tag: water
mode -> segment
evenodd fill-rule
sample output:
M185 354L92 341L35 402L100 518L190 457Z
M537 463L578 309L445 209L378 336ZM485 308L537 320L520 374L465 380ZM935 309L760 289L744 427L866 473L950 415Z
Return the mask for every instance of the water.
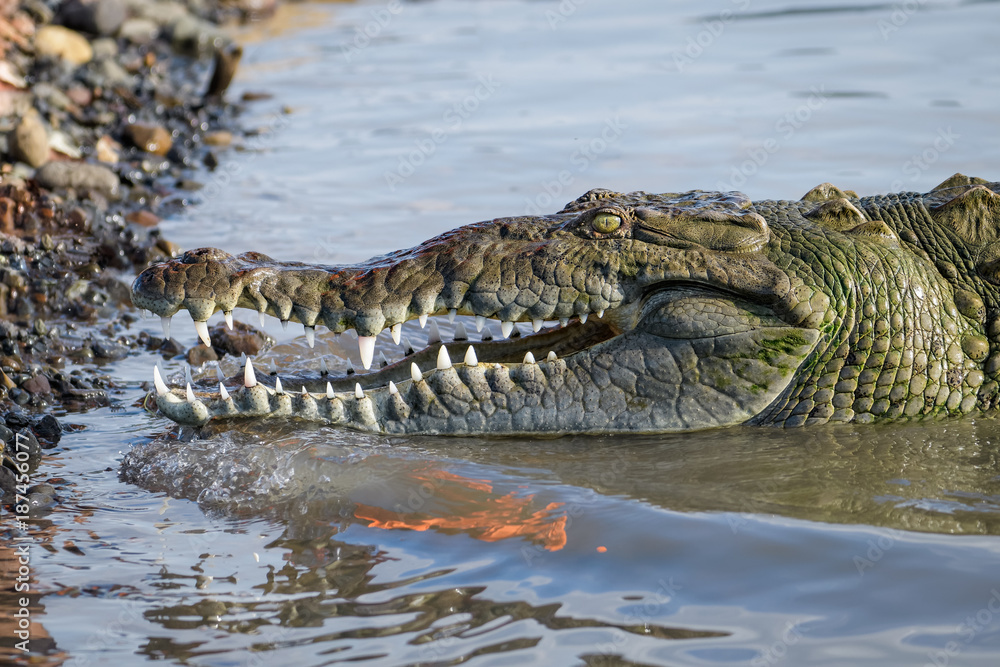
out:
M835 427L790 431L735 429L669 437L522 439L385 438L291 423L239 428L194 439L136 407L153 359L142 354L113 366L125 410L65 415L80 426L34 476L65 478L60 507L37 523L30 567L39 598L32 635L50 664L135 664L155 659L190 665L327 664L749 665L995 665L1000 655L1000 427L991 419L913 426ZM442 2L319 4L292 7L287 31L251 36L239 90L269 90L276 98L256 105L249 122L268 130L225 158L195 207L167 222L166 236L185 245L260 250L279 258L342 263L405 247L460 224L538 209L549 213L592 187L634 190L741 189L753 198L796 198L821 181L866 193L930 188L955 171L995 178L997 83L996 2L882 4L753 2ZM281 366L315 367L316 353L271 321L267 329L282 342L268 357ZM317 348L339 369L354 352L321 337ZM182 314L173 327L191 345L196 339ZM125 481L118 478L123 455L131 450ZM374 36L367 45L354 39L366 26ZM10 572L11 552L0 547L0 557ZM400 352L379 339L390 359ZM407 325L415 343L426 334Z

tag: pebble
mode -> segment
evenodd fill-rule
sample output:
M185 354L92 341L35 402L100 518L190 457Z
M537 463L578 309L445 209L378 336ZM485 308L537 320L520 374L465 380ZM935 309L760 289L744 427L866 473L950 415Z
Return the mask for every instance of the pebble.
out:
M120 159L121 146L108 135L104 135L96 142L95 149L95 156L99 161L111 164L117 164Z
M249 325L239 321L234 321L234 330L229 330L225 324L220 323L211 328L209 334L214 347L226 353L237 357L245 353L249 358L257 354L263 349L273 344L274 340L265 333Z
M37 374L22 383L21 388L33 395L43 395L51 393L51 387L47 377L43 374Z
M113 36L126 17L126 7L123 0L68 0L60 6L57 21L70 28L97 35L106 36Z
M204 54L220 48L227 40L213 24L188 14L186 14L171 24L171 35L173 47L179 52L191 54Z
M223 130L208 132L204 135L203 140L205 144L213 146L229 146L233 140L233 136L231 132Z
M35 178L41 186L50 190L71 188L78 189L92 189L106 196L117 198L119 191L119 178L114 172L104 166L78 162L60 161L47 163L36 172Z
M114 38L98 38L91 43L95 59L108 58L114 57L119 53L117 42Z
M194 367L198 367L209 361L216 361L220 358L214 349L203 345L198 345L188 349L186 356L187 362Z
M32 428L44 449L46 444L53 446L60 441L62 433L62 429L55 417L51 415L44 415L33 424Z
M16 494L16 474L6 466L0 466L0 496L12 496Z
M14 153L15 157L36 168L48 161L49 153L48 134L38 114L32 108L21 120L16 127L14 135Z
M167 154L172 145L172 139L170 133L160 125L141 123L133 123L126 127L126 137L138 148L147 152L162 156Z
M90 61L93 56L93 51L88 40L79 33L62 26L54 25L45 25L38 30L35 37L35 50L38 55L57 57L75 65L81 65Z
M118 32L119 37L138 45L147 45L154 41L158 35L161 27L152 19L140 17L136 17L125 20Z
M98 340L91 345L95 357L104 360L119 360L124 358L128 355L129 349L123 344L113 340Z
M138 211L134 211L126 215L125 218L127 222L144 227L154 227L160 222L160 218L150 211L144 210L140 210Z

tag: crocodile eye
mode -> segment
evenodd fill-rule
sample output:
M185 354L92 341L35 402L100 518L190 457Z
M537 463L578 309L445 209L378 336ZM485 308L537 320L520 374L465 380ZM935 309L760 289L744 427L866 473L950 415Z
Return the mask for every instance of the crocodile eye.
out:
M621 217L612 213L603 212L596 215L592 222L592 228L597 232L605 234L615 232L621 225L622 221Z

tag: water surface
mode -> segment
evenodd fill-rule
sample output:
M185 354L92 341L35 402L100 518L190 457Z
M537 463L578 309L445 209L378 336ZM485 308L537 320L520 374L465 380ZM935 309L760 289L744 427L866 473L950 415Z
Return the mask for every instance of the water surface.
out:
M153 358L140 354L112 367L124 410L66 415L86 429L70 434L36 475L67 478L62 506L36 523L31 576L41 595L33 618L50 638L49 663L130 665L156 659L184 665L328 664L626 665L995 665L1000 657L1000 426L992 419L904 426L840 426L791 431L737 428L688 435L562 439L384 438L287 422L191 436L137 407ZM754 199L797 198L824 180L860 193L929 189L955 171L996 179L1000 56L993 44L1000 8L993 2L852 3L726 2L440 0L435 2L310 4L298 7L294 29L250 38L238 90L272 91L247 120L262 133L227 155L191 209L167 222L166 235L184 246L264 251L278 258L340 263L366 259L468 222L532 211L552 212L592 187L633 190L739 189ZM282 342L257 365L316 369L318 352L336 369L358 361L350 339L321 338L315 351L271 320L267 329ZM195 334L180 314L173 327L191 345ZM380 338L380 349L393 360L400 350ZM406 334L421 344L427 334L408 324ZM176 382L183 366L166 363Z

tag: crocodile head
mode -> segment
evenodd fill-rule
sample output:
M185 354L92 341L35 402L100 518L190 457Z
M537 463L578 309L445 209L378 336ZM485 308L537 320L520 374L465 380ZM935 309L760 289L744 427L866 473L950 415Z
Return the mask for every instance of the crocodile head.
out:
M377 336L387 329L398 344L403 322L441 316L468 316L481 331L488 320L500 320L501 339L447 348L438 341L381 370L345 378L303 380L301 392L261 384L248 361L242 385L206 392L169 390L157 376L157 405L177 423L200 425L214 419L292 417L387 433L491 434L649 432L681 431L746 423L798 424L924 416L969 411L995 403L997 383L986 377L988 318L996 314L989 268L995 236L988 228L1000 197L984 181L956 175L927 195L907 194L862 198L824 183L796 202L751 202L743 193L692 192L659 195L591 190L555 215L497 219L461 227L411 248L351 266L329 267L277 261L255 252L234 257L216 249L200 249L146 270L132 284L134 304L168 318L182 308L190 311L202 340L207 340L206 319L220 309L230 321L234 308L243 307L302 323L311 344L317 324L336 332L356 330L364 369L370 369ZM530 323L534 334L509 339L516 322Z

